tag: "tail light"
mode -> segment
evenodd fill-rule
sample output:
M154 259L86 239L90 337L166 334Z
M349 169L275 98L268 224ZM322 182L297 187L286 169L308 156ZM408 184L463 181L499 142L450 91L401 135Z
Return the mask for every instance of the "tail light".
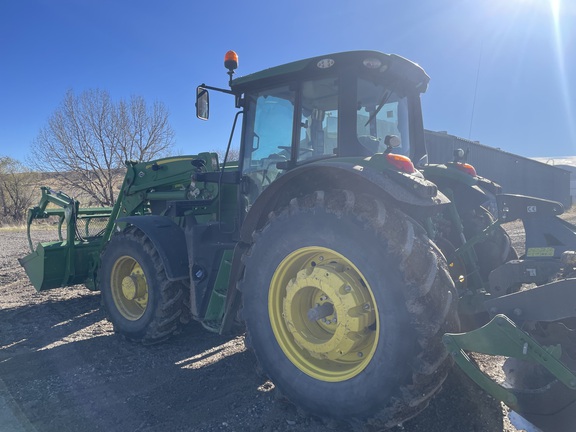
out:
M395 166L399 170L404 172L410 174L414 173L416 171L414 166L411 160L407 157L402 155L394 154L387 154L386 157L388 162Z
M471 165L467 163L455 163L454 166L461 171L465 172L471 176L476 177L477 175L475 168Z

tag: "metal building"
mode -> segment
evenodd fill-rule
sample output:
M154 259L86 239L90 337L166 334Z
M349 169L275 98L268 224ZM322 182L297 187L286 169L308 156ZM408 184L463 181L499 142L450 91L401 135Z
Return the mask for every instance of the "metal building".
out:
M495 181L503 187L503 192L508 193L528 195L558 201L568 209L572 203L570 192L570 171L530 159L448 134L444 132L425 131L425 133L429 163L441 163L452 161L454 150L460 148L468 152L467 162L474 166L478 174Z
M576 156L566 156L562 157L537 157L533 158L533 159L546 164L555 166L566 170L570 172L571 176L570 185L570 193L572 197L572 202L574 203L576 199Z

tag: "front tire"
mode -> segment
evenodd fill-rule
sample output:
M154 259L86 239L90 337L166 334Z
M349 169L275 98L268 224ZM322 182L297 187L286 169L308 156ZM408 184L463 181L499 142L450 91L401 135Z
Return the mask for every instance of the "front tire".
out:
M182 323L180 319L184 306L184 294L182 285L177 282L172 282L167 279L165 270L157 250L145 234L135 228L127 228L124 232L115 234L109 242L101 255L101 264L98 275L98 282L102 297L102 302L115 331L129 339L147 344L155 343L165 340L177 331Z
M322 417L343 420L351 424L368 423L381 428L399 424L420 412L439 389L450 365L440 339L443 333L458 328L452 293L453 286L442 255L430 242L422 229L405 215L368 196L356 196L350 191L332 191L327 193L319 192L291 202L289 207L272 216L267 225L255 235L255 242L245 257L245 272L239 287L243 295L243 312L249 341L262 368L285 395L308 412Z

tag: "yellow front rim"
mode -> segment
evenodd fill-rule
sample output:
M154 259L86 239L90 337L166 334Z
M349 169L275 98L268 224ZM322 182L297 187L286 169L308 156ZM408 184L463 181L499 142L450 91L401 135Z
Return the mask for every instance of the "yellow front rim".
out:
M274 273L270 284L268 307L272 330L283 352L298 369L316 379L328 382L338 382L352 378L364 370L374 356L380 330L377 306L371 289L363 275L353 263L342 255L330 249L322 247L305 247L292 252L280 264Z
M129 256L121 256L115 263L112 269L111 278L111 291L113 299L117 309L123 317L131 321L135 321L141 318L145 312L148 304L148 285L143 271L139 263L133 258Z

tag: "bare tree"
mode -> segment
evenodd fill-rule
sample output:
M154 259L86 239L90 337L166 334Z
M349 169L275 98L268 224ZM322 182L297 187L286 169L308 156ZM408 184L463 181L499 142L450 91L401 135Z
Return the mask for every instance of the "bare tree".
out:
M18 161L9 157L4 156L0 156L0 204L1 208L0 219L1 222L16 223L22 222L25 218L27 209L31 206L36 188L36 176L26 168Z
M89 204L106 205L113 205L116 198L115 187L126 160L139 161L149 160L166 155L173 145L174 133L168 122L169 112L161 102L154 102L150 108L141 96L132 96L129 101L112 102L108 92L100 90L88 90L78 96L72 91L67 92L61 104L51 116L46 126L41 129L32 148L30 163L36 170L52 172L57 178L62 187L80 191L88 197Z
M222 164L227 156L226 162L228 163L236 161L238 161L240 153L239 148L235 147L233 147L228 150L228 155L226 155L226 149L222 149L212 150L212 152L217 154L218 156L219 163Z

